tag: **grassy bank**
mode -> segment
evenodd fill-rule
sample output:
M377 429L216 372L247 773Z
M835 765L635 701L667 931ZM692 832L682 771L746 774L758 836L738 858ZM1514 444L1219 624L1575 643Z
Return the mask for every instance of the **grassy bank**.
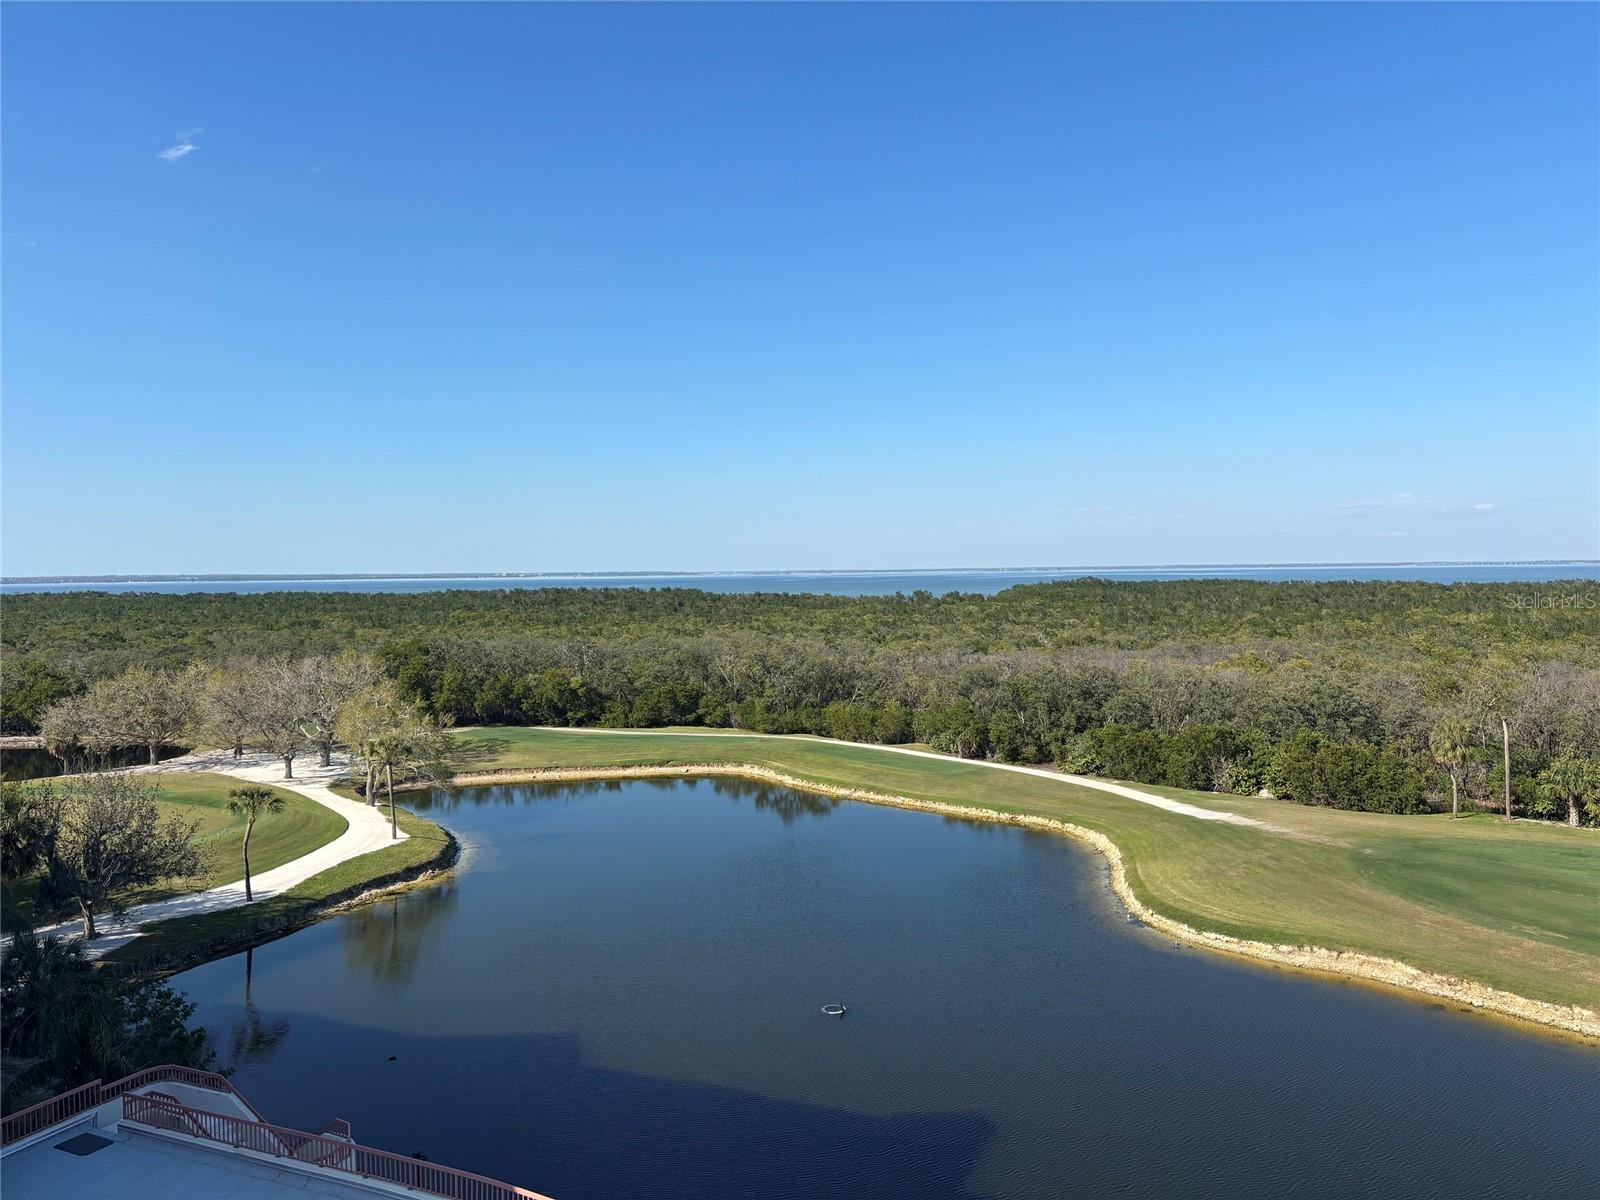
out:
M245 827L244 817L227 812L228 793L244 781L220 774L176 772L159 776L158 806L163 819L172 816L199 823L194 842L201 856L201 873L178 886L167 884L133 890L118 898L129 906L192 891L202 891L243 879L242 849ZM348 825L340 815L302 795L278 787L271 790L284 801L284 810L260 817L251 840L252 874L257 876L311 852L343 835ZM31 920L50 916L34 912L35 881L19 880L15 892L18 917Z
M1202 821L1071 783L995 770L957 759L925 759L803 739L732 734L687 736L682 730L611 736L604 732L491 728L463 731L473 771L736 764L760 767L825 787L866 790L923 801L1064 821L1104 835L1120 848L1133 894L1153 912L1198 929L1256 942L1362 952L1546 1002L1600 1008L1600 834L1491 817L1393 816L1304 807L1275 801L1147 787L1201 807L1230 811L1266 823L1257 827Z
M441 827L402 809L398 822L408 838L384 849L346 861L268 899L223 911L159 922L147 926L141 936L106 956L105 961L141 974L159 974L183 969L286 934L311 922L328 909L371 891L398 884L453 863L458 852L454 838Z
M161 776L159 801L162 809L190 819L198 817L202 822L195 842L202 856L202 873L187 890L202 890L243 879L242 850L245 827L244 817L227 812L228 792L245 785L240 779L218 774L172 774ZM257 822L251 841L252 874L261 874L300 857L340 837L348 826L342 816L309 798L276 786L271 790L285 802L283 811L264 815ZM159 897L155 892L138 896L140 902Z

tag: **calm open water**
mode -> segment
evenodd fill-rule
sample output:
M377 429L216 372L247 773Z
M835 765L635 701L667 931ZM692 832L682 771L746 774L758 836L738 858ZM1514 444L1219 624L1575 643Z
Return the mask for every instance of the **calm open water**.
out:
M469 577L449 579L178 580L0 584L0 593L84 591L178 593L208 592L257 593L280 591L327 591L405 593L461 589L572 587L692 588L725 593L773 592L848 595L886 595L924 590L940 595L953 591L991 594L1016 585L1092 576L1121 580L1225 578L1277 581L1420 581L1440 583L1497 582L1544 583L1577 580L1600 581L1600 562L1567 563L1374 565L1370 566L1339 564L1299 566L1127 568L786 573L730 573L673 575L549 576L514 578Z
M195 999L239 1085L274 1121L313 1130L335 1115L352 1120L358 1140L503 1178L566 1200L613 1198L1278 1197L1596 1197L1600 1186L1591 1119L1600 1108L1600 1052L1368 989L1251 967L1180 949L1123 919L1097 857L1058 838L726 781L633 781L611 784L471 789L431 804L469 847L454 880L356 911L173 979ZM819 1014L833 1000L850 1006L843 1020Z

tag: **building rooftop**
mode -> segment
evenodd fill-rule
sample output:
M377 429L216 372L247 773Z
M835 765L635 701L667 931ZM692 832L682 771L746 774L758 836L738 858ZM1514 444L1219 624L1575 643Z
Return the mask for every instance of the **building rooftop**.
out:
M269 1200L314 1196L372 1200L372 1191L357 1181L346 1182L262 1162L219 1148L214 1150L183 1144L174 1139L119 1128L95 1131L109 1139L103 1147L81 1156L59 1149L60 1144L83 1136L82 1127L65 1128L0 1160L0 1185L8 1198L27 1200Z
M151 1068L108 1085L98 1080L6 1117L0 1128L0 1190L8 1200L268 1200L310 1197L409 1197L413 1200L549 1200L537 1193L455 1168L360 1145L344 1121L334 1121L315 1134L270 1124L223 1076L169 1065Z

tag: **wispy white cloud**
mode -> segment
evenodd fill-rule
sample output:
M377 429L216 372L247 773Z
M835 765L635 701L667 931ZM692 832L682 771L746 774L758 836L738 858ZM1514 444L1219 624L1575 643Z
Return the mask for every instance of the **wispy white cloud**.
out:
M174 144L158 152L158 157L169 162L178 160L196 151L199 147L195 140L204 130L201 126L177 131Z
M1473 510L1483 512L1496 510L1497 505L1490 502L1479 502L1472 505Z
M1408 508L1415 496L1409 492L1396 492L1382 499L1343 502L1333 505L1336 511L1356 512L1361 511L1375 511Z

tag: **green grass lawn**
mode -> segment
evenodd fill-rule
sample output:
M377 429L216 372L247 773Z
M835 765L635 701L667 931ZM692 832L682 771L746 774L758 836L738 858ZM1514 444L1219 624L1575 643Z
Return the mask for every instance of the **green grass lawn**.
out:
M231 814L226 809L229 790L243 785L243 781L223 775L201 773L164 775L161 779L160 803L164 812L170 811L191 819L198 816L202 822L196 842L202 861L202 875L185 890L201 890L243 879L242 849L245 826L244 817ZM349 826L343 817L315 801L282 788L271 789L286 802L283 811L259 817L251 841L251 867L253 877L289 862L339 838Z
M201 873L193 879L137 889L120 898L129 905L243 880L244 819L227 812L228 790L242 786L244 781L220 774L176 772L160 776L159 806L163 817L174 814L186 820L200 819L195 842L201 858ZM321 804L288 790L272 789L286 801L284 810L259 817L251 842L251 864L253 877L305 855L342 835L348 826L344 818ZM16 887L17 915L31 918L34 888L24 879Z
M1311 808L1283 802L1152 787L1147 790L1266 821L1268 829L1201 821L1082 786L986 768L957 759L926 759L807 740L730 733L714 739L668 732L611 737L602 732L488 728L463 731L470 771L557 766L744 764L763 766L806 781L1070 821L1107 834L1121 847L1134 893L1153 910L1196 927L1254 940L1364 951L1544 1000L1600 1007L1600 832L1489 817L1399 816Z
M450 845L450 838L440 826L401 809L397 818L408 839L335 866L270 899L218 912L160 922L148 926L141 936L106 956L106 962L138 972L161 972L179 969L290 931L310 921L329 904L393 882L442 859Z

